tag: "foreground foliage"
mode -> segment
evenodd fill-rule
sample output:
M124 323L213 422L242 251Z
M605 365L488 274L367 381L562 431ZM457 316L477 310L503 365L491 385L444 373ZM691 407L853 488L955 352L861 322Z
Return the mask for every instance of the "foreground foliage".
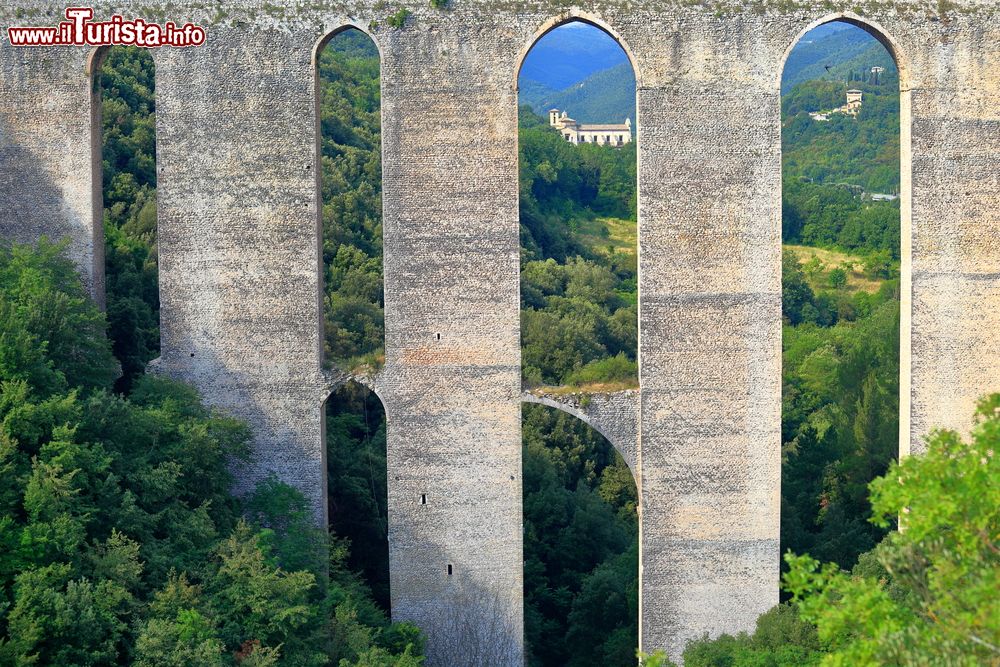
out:
M809 556L788 556L792 568L785 578L785 585L800 602L803 617L816 624L830 652L823 665L895 664L948 665L983 665L1000 663L1000 509L1000 393L979 402L976 425L968 442L954 431L938 431L927 441L927 452L893 464L887 474L871 483L871 499L876 525L889 528L901 516L904 530L892 533L850 575L831 564L821 565Z
M105 664L170 665L319 665L324 664L417 665L421 641L413 628L391 628L358 579L344 568L346 546L335 541L328 582L325 569L326 536L311 528L311 513L300 493L273 481L262 486L246 508L230 494L230 463L246 458L250 433L244 424L206 409L193 389L163 378L136 376L127 398L110 392L119 368L104 333L106 320L85 294L72 264L61 255L61 248L43 241L37 250L23 247L0 248L0 596L0 664L84 665Z

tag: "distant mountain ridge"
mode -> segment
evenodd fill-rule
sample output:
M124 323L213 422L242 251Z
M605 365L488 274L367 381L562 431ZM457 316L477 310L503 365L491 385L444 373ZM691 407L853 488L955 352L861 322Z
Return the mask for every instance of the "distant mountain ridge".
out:
M562 90L554 90L537 81L523 80L519 83L520 103L529 105L537 113L547 118L548 109L555 108L567 111L572 118L583 123L622 123L627 117L635 123L635 78L630 63L626 61L591 75L585 79Z
M576 22L563 25L551 31L538 40L524 59L519 75L519 79L535 81L554 91L559 91L579 82L598 72L628 61L627 56L617 42L601 29L585 23Z

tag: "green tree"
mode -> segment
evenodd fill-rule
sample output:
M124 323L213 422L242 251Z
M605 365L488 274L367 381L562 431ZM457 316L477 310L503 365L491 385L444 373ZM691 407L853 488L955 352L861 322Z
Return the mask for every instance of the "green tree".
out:
M901 516L906 529L890 534L874 553L875 563L860 563L851 574L830 563L822 566L810 556L787 556L792 569L785 577L785 584L799 602L804 617L817 625L820 638L829 645L830 654L824 658L824 665L899 664L930 664L980 665L995 663L1000 657L1000 547L1000 460L1000 395L995 394L980 401L971 438L965 441L956 431L936 431L928 438L926 454L906 458L870 485L875 524L887 529Z
M790 324L797 324L803 321L815 321L815 314L811 318L808 314L817 312L814 305L815 297L805 278L805 274L793 252L784 251L782 261L782 315ZM812 307L812 311L805 310L807 306Z
M21 380L30 383L34 393L43 397L70 387L79 387L88 390L107 386L117 375L118 365L104 336L105 325L103 317L90 301L77 276L75 266L63 257L65 244L53 244L42 238L36 248L0 245L0 327L5 343L0 354L0 369L4 380Z
M219 627L218 634L230 651L245 649L249 644L257 647L255 651L270 649L292 664L300 665L323 664L326 658L308 631L316 627L318 620L317 607L312 603L311 592L316 585L315 575L306 571L287 572L272 566L270 546L242 520L230 536L219 544L216 550L217 559L206 583L206 592Z
M818 665L822 655L822 648L815 627L801 618L796 607L782 603L758 617L754 634L741 633L737 636L723 635L715 639L696 640L688 644L683 653L685 667L791 667Z
M847 285L847 273L843 268L837 267L838 268L831 269L828 274L828 282L831 288L841 289Z
M102 101L102 157L107 316L113 350L122 367L122 375L115 384L118 390L127 391L159 349L159 313L157 241L155 113L155 75L152 55L141 47L113 46L103 53L99 78Z
M189 583L186 575L172 572L165 586L156 593L150 605L147 620L141 623L135 650L137 667L222 667L225 663L224 654L225 646L219 637L214 623L207 615L207 608L200 587Z
M7 619L8 642L0 646L0 662L11 664L80 665L115 664L127 630L128 613L134 601L129 591L119 582L107 579L97 581L73 576L74 566L64 563L53 564L26 570L17 576L14 588L14 605Z

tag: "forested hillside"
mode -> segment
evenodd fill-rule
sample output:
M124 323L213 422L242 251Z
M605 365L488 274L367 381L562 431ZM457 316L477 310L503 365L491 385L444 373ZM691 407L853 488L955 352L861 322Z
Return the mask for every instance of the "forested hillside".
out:
M522 104L526 104L537 114L547 118L548 109L555 108L567 111L572 118L582 123L622 123L627 117L635 124L636 116L635 101L636 97L635 78L630 62L623 62L598 72L561 90L552 89L537 82L523 78L519 80L519 97Z
M879 66L886 68L886 73L896 73L895 64L891 56L875 38L862 28L843 22L832 22L812 30L795 45L786 60L782 74L781 94L786 94L794 87L803 82L819 80L838 81L856 80L863 73L870 75L870 67Z
M899 85L897 76L885 74L879 84L856 82L809 81L795 87L782 98L783 142L783 172L789 182L803 181L844 186L863 193L899 193ZM863 91L862 108L857 118L844 114L831 114L826 122L816 121L809 117L808 112L829 110L844 105L848 87Z
M378 52L370 39L358 30L348 30L335 36L320 53L318 61L320 88L322 232L323 236L325 360L347 370L381 367L384 346L384 308L382 276L381 161L380 98Z

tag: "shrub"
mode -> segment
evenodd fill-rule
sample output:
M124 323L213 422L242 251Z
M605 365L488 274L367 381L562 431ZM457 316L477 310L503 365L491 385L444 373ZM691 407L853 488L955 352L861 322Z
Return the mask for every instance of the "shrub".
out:
M844 287L847 282L847 272L842 268L835 268L830 271L828 275L828 281L830 286L838 289Z
M391 28L398 29L402 29L404 26L407 19L411 13L407 8L402 8L387 18L387 23Z
M1000 643L1000 549L997 544L1000 509L1000 393L980 401L970 440L965 440L955 431L938 430L927 439L927 452L892 464L888 472L870 484L873 524L888 528L904 516L905 530L892 533L849 574L831 562L823 565L809 556L785 556L792 569L784 577L785 586L799 602L803 618L817 625L819 638L832 653L823 664L836 665L885 664L942 665L995 665Z
M618 355L595 360L588 363L579 369L569 374L566 379L566 383L570 385L580 385L604 382L631 382L636 380L638 373L638 367L636 362L628 359L624 353L619 353Z

